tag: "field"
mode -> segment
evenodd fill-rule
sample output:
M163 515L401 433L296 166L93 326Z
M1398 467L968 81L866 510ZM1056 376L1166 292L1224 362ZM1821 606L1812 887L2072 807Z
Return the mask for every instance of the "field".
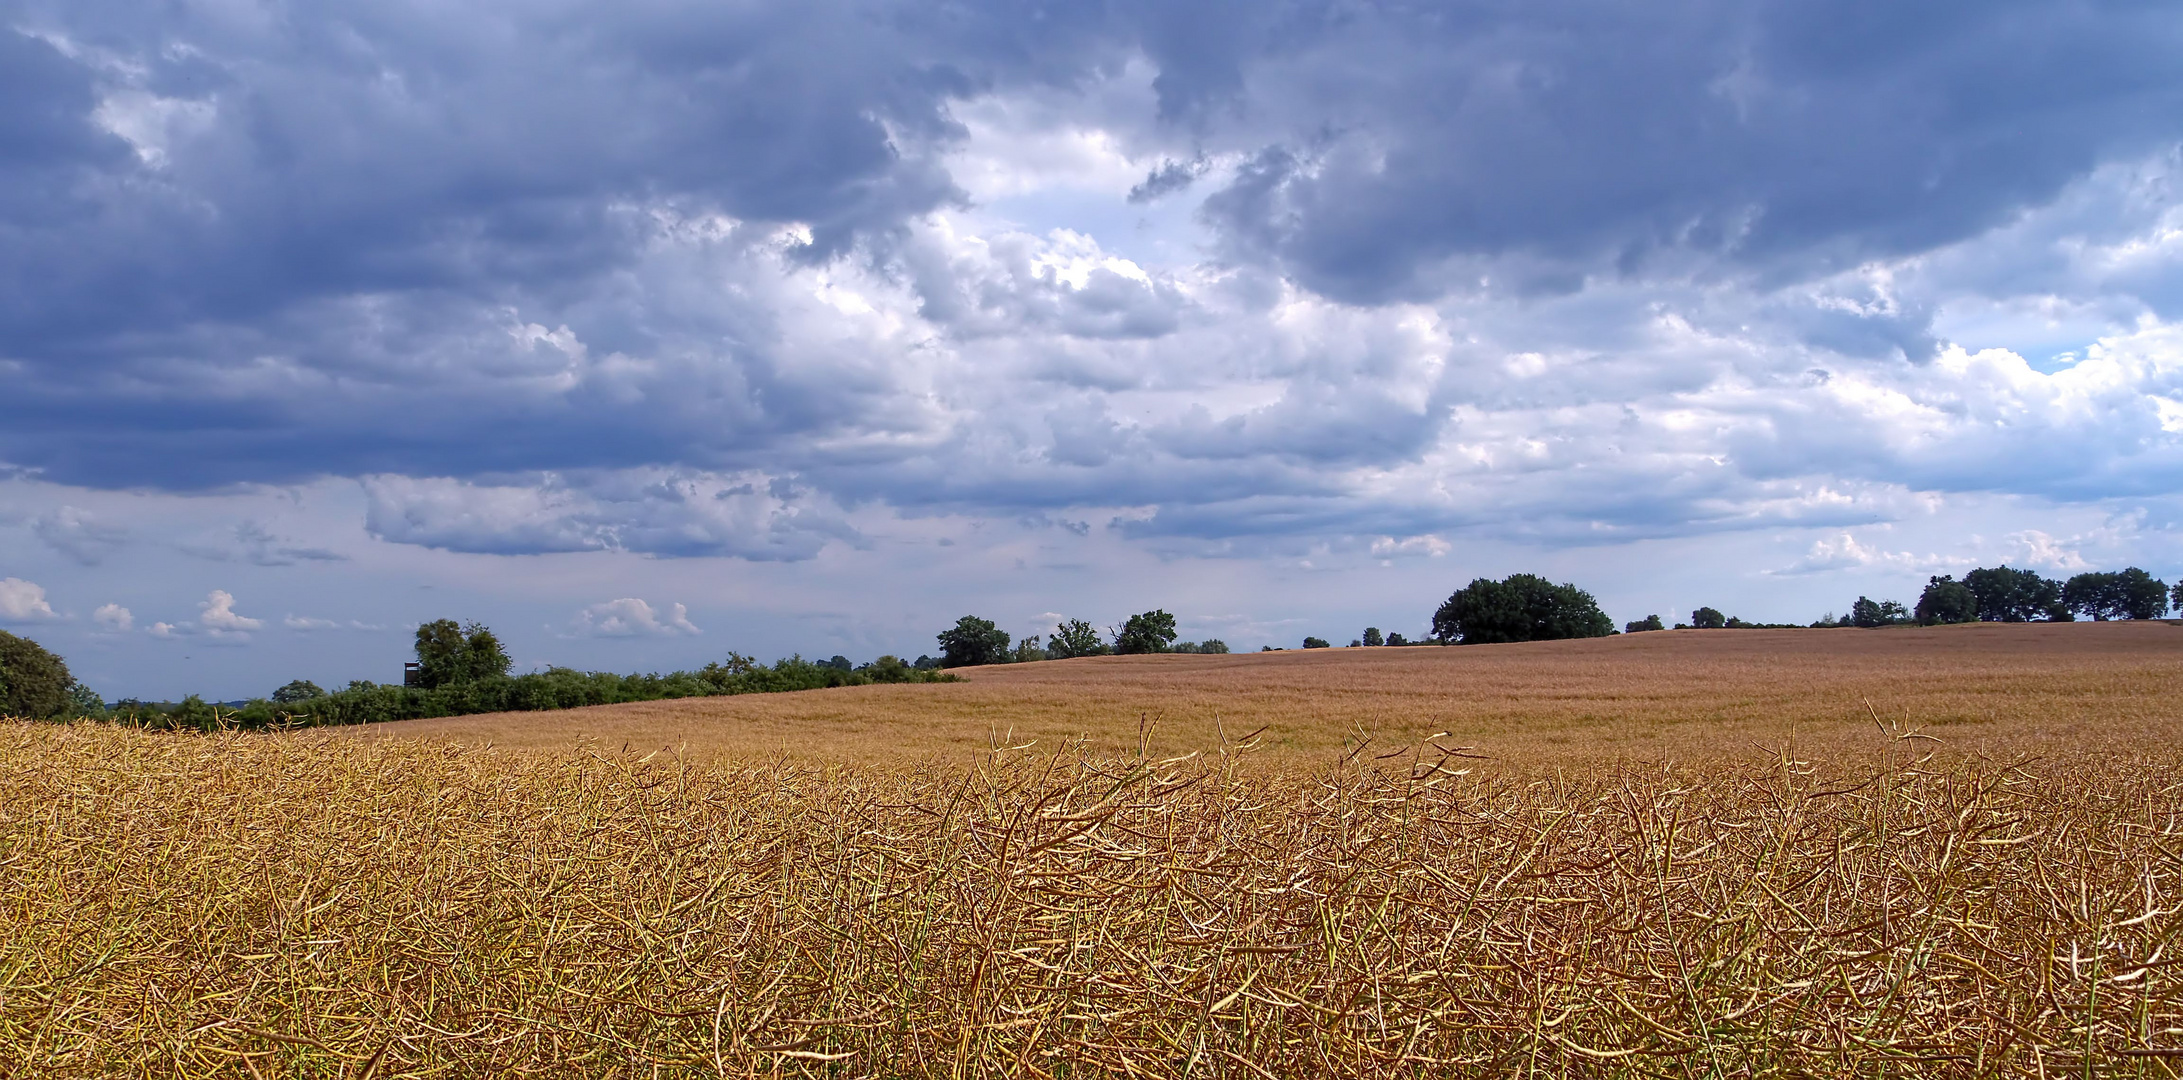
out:
M816 693L694 699L591 708L554 714L516 713L406 722L353 730L366 738L426 736L523 748L569 748L580 739L641 752L664 748L690 756L888 763L932 755L963 762L999 743L1050 746L1081 736L1106 752L1134 748L1142 719L1157 719L1154 753L1185 754L1264 727L1262 759L1306 770L1340 756L1362 732L1383 749L1441 733L1509 765L1553 765L1620 757L1685 761L1752 758L1794 735L1806 753L1861 754L1873 750L1873 717L1943 738L1950 746L1999 754L2073 748L2158 746L2174 735L2183 700L2183 624L2151 623L1988 625L1855 631L1661 632L1585 641L1460 648L1341 649L1219 656L1110 657L964 670L967 682L940 686L871 686Z
M2183 762L2175 717L2183 628L2161 625L1663 635L1542 646L1146 659L989 669L963 684L818 692L587 712L404 725L405 731L172 735L97 726L0 723L0 1072L13 1075L400 1076L2173 1076L2183 1069L2183 989L2176 978L2183 891ZM972 753L1012 726L1016 748ZM1141 712L1164 722L1139 745Z

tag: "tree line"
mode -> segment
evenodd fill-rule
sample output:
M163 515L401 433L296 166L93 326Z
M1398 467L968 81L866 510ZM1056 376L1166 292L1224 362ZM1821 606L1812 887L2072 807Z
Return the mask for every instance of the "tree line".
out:
M1081 619L1065 620L1051 634L1014 639L990 620L966 615L936 636L941 655L908 661L889 654L860 666L839 655L823 661L791 656L767 666L737 652L694 671L625 675L560 667L514 676L506 650L488 627L443 618L416 628L414 673L398 686L358 680L330 693L307 680L290 681L267 696L230 707L191 696L179 702L105 701L71 675L64 661L31 640L0 630L0 716L112 718L150 727L194 728L340 725L506 711L533 711L690 697L789 691L869 684L952 681L948 668L1108 655L1230 652L1223 640L1179 641L1174 614L1154 608L1105 631ZM2172 587L2140 568L2079 573L2063 581L2004 565L1931 577L1914 605L1859 596L1843 616L1826 615L1807 626L1821 628L2004 622L2155 619L2183 606L2183 581ZM1589 591L1523 572L1498 580L1477 577L1434 610L1429 639L1416 640L1368 626L1352 647L1477 644L1595 637L1668 629L1658 614L1629 622L1618 632ZM1675 629L1773 628L1798 625L1754 623L1703 605ZM1306 636L1303 649L1330 648L1326 638Z
M509 711L536 711L681 698L792 691L856 685L955 681L957 676L887 655L858 666L841 656L815 661L793 655L768 666L738 652L693 671L626 675L558 667L511 676L512 662L496 635L484 625L443 619L421 625L415 633L415 673L401 685L359 680L330 692L307 680L291 680L268 695L232 706L206 702L194 694L178 702L118 701L109 706L71 677L63 660L27 639L0 632L0 715L105 719L153 729L213 730L346 725Z
M1078 618L1062 622L1051 635L1029 635L1011 646L1011 636L990 620L967 614L936 636L942 653L936 665L945 668L1066 659L1104 655L1135 655L1168 653L1228 654L1228 646L1218 638L1197 642L1179 641L1175 616L1161 608L1128 617L1121 626L1110 628L1104 637L1094 625Z

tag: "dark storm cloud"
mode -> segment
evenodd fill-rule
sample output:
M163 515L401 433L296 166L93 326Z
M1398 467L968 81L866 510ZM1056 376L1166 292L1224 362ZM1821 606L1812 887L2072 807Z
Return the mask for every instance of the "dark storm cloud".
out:
M1215 537L1362 529L1396 535L1526 513L1647 533L1751 519L1770 482L1840 467L1878 483L1924 478L1977 489L1981 478L1837 434L1872 430L1847 405L1802 427L1785 379L1840 362L1929 367L1944 351L1933 297L1841 276L1867 260L1933 251L2021 219L2105 163L2143 159L2183 137L2183 21L2157 4L1789 2L1280 3L589 3L229 5L83 0L10 5L0 42L0 469L82 486L189 489L367 475L371 532L397 542L475 552L610 550L797 560L855 534L829 503L1012 514L1083 505L1158 507L1137 534ZM1038 94L1057 126L1099 127L1144 180L1112 200L1134 216L1200 198L1218 266L1146 273L1081 236L960 234L930 224L969 200L948 156L968 143L963 101ZM1730 400L1720 432L1644 427L1693 461L1732 451L1734 466L1698 491L1660 482L1680 467L1606 435L1555 441L1557 408L1681 409L1715 383L1761 386L1781 408ZM1451 438L1513 479L1462 487L1463 506L1360 488L1351 471L1428 469ZM1141 117L1067 101L1149 66ZM121 541L57 518L36 535L85 563ZM2045 454L2054 491L2105 484L2099 464ZM804 476L819 495L743 492L724 479ZM2038 236L2005 263L2030 267L2069 244ZM2140 445L2166 438L2140 400L2128 429ZM321 557L241 537L245 558ZM1965 463L2034 454L1969 441Z
M1206 210L1241 257L1276 259L1317 290L1365 302L1444 288L1443 262L1523 252L1550 257L1564 270L1505 285L1551 291L1578 287L1588 275L1672 272L1695 256L1794 277L1959 240L2044 200L2109 156L2144 154L2183 135L2182 21L2160 3L1823 2L1633 4L1582 1L1371 8L1326 21L1319 36L1247 59L1236 108L1256 120L1227 124L1226 142L1251 156Z

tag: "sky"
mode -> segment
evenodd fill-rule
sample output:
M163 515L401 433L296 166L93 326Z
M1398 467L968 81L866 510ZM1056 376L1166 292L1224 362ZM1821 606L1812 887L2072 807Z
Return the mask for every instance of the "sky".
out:
M1438 603L1472 578L1530 571L1588 588L1617 623L1709 605L1750 620L1807 622L1864 596L1912 601L1929 576L2002 563L2057 575L2132 565L2183 576L2183 23L2169 3L1869 0L1400 2L493 0L0 0L0 626L48 644L107 699L262 696L290 679L396 681L418 622L446 617L492 625L522 667L670 671L727 655L918 655L964 613L1020 635L1157 608L1240 651L1384 629L1422 636Z

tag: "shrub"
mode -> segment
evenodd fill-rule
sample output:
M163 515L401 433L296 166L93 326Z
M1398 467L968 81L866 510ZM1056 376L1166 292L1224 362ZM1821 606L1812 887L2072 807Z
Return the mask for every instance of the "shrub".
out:
M1633 633L1664 630L1664 626L1659 616L1655 614L1642 619L1625 623L1625 633Z
M1331 647L1329 642L1321 638L1308 636L1303 639L1302 646L1305 649L1325 649Z

